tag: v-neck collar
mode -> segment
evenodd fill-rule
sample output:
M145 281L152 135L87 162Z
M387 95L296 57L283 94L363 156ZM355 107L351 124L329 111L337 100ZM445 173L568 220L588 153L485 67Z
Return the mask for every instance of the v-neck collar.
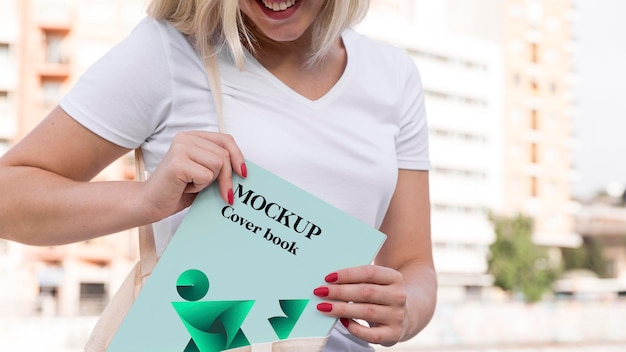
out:
M274 86L292 96L304 104L312 107L316 107L327 104L330 101L342 90L352 73L352 52L349 41L346 40L346 35L347 31L344 31L341 36L346 52L347 59L345 68L339 79L335 83L326 93L319 98L314 100L307 98L290 87L282 81L266 68L244 47L244 53L246 57L245 69L248 70L254 71L266 78Z

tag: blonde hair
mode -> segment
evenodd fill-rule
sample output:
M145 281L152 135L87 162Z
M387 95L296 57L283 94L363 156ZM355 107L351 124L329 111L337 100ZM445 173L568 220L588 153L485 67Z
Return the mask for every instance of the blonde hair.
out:
M148 8L148 14L155 19L167 21L182 33L188 37L200 56L204 59L227 47L239 68L243 68L244 60L244 44L254 51L254 39L247 28L238 4L238 0L152 0ZM360 22L366 14L369 7L369 0L326 0L313 25L313 42L309 58L309 64L313 65L323 59L334 43L344 30L353 26Z

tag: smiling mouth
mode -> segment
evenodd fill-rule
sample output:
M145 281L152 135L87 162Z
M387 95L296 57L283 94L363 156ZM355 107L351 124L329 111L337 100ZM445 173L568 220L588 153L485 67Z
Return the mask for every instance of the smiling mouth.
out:
M272 2L264 0L261 0L261 2L266 8L275 12L278 12L283 11L295 5L298 0L288 0L280 2Z

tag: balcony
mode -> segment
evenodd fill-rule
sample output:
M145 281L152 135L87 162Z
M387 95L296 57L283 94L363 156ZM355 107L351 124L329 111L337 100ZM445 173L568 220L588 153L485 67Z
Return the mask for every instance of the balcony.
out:
M55 63L45 62L38 65L38 73L42 80L51 79L55 79L62 80L69 77L71 73L71 69L69 63Z
M46 26L63 26L69 24L72 18L72 4L70 0L34 0L32 5L31 5L34 11L34 17L38 24L39 23L46 24Z
M70 61L68 53L66 49L69 30L69 28L63 27L57 27L44 26L40 27L44 40L43 52L44 56L42 61L38 66L39 75L44 78L66 79L70 74Z

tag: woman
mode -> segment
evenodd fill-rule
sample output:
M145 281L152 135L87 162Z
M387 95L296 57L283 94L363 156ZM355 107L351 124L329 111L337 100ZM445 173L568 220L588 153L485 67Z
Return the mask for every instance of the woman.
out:
M198 192L216 181L225 202L233 203L232 174L246 177L245 157L386 233L388 238L372 265L338 270L325 278L328 284L313 291L331 304L319 305L320 313L339 318L325 351L372 351L371 343L389 346L417 335L431 319L435 307L436 281L431 252L428 177L429 168L427 130L421 81L412 60L402 51L366 38L349 29L366 15L368 0L242 0L236 1L200 0L191 1L153 0L148 11L150 16L140 23L130 36L95 64L39 126L0 159L0 237L32 245L56 245L85 240L157 221L171 221L173 229L157 234L157 248L164 249L178 221L172 216L189 207ZM146 182L88 182L110 163L137 147L141 147L150 176ZM218 122L202 62L217 50L222 87L226 134L218 132Z

